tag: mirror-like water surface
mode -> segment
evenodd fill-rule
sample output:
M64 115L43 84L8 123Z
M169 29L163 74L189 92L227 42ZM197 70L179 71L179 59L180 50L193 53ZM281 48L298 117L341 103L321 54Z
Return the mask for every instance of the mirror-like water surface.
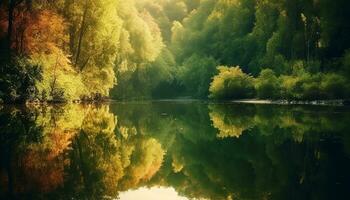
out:
M345 107L294 106L205 104L198 102L155 102L151 103L113 103L109 105L71 105L24 108L14 107L3 107L0 112L0 199L120 199L124 200L145 199L167 199L171 200L196 199L230 200L236 199L347 199L350 193L350 110Z

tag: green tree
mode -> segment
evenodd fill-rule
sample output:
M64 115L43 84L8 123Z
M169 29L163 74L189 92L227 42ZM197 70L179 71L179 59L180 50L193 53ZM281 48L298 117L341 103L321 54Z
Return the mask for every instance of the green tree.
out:
M68 0L64 2L64 8L63 13L66 19L69 24L70 50L73 60L73 65L82 75L83 82L91 93L99 93L108 96L110 90L116 82L114 72L114 62L117 57L117 52L119 35L122 22L118 15L117 9L118 9L116 1L112 0L104 1L93 1L89 0L69 1Z
M273 99L278 98L280 97L279 92L280 92L279 85L279 81L275 74L273 70L269 69L265 69L261 71L259 76L256 80L255 86L257 94L258 97L262 99Z
M186 88L187 94L194 97L207 98L209 90L209 86L212 78L215 74L216 70L215 68L217 64L216 60L211 57L205 57L195 54L184 61L183 66L180 67L178 74L179 79Z
M212 83L211 81L209 92L210 90L210 98L217 99L239 99L250 98L254 97L255 92L254 85L254 78L247 74L242 71L239 66L233 67L219 66L218 68L219 74L214 77Z

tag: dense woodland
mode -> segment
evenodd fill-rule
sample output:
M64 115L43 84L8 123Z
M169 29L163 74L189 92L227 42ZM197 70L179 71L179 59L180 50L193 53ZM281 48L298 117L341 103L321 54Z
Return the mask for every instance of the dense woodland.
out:
M0 99L5 102L43 101L62 102L79 100L92 101L102 100L108 97L115 99L140 99L186 97L201 98L210 98L219 100L248 98L309 100L314 99L342 99L350 97L350 22L350 1L346 0L11 0L7 1L1 0L0 5Z

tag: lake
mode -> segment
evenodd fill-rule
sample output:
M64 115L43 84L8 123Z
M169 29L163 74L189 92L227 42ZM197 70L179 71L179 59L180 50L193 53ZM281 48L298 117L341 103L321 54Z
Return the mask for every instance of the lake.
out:
M92 199L151 200L157 199L169 200L206 199L219 200L248 199L321 199L348 199L350 194L350 109L346 107L256 105L238 104L211 104L195 101L162 101L156 102L113 103L106 105L75 105L36 107L2 107L0 113L0 199Z

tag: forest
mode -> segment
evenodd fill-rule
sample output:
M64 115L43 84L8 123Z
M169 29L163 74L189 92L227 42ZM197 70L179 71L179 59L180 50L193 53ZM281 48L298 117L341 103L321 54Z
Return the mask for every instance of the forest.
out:
M250 99L256 98L262 99L305 100L348 99L350 96L350 11L350 1L346 0L12 0L6 1L0 0L0 100L7 103L20 102L56 102L101 101L106 99L129 100L180 98L210 99L215 100Z

